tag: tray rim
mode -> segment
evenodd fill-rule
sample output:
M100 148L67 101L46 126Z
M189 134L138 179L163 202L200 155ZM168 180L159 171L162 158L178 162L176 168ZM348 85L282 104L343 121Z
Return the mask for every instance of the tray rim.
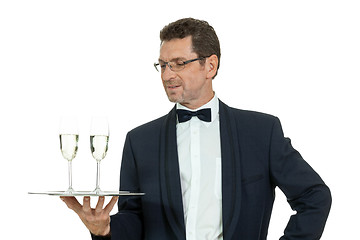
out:
M92 191L75 191L72 193L68 193L65 191L39 191L35 192L31 191L32 192L28 192L28 194L33 195L40 195L59 196L69 197L74 196L74 197L79 196L142 196L146 194L144 193L138 193L126 191L103 191L99 193L96 193Z

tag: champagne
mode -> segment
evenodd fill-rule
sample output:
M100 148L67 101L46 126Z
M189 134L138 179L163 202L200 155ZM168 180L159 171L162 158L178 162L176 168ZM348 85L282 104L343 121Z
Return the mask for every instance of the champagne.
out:
M60 134L60 147L63 157L69 161L73 160L75 158L78 148L78 143L79 135L75 134Z
M104 158L105 158L108 148L108 144L109 136L103 135L94 135L90 137L91 150L93 158L97 160L95 161L100 161Z

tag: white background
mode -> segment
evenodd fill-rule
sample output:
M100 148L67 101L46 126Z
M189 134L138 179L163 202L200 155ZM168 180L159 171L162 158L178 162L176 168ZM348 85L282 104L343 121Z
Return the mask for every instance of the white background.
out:
M174 105L167 100L158 74L153 67L159 53L159 31L165 25L177 19L189 16L207 20L217 31L222 47L221 68L213 84L218 97L230 106L273 114L281 119L285 135L291 138L294 146L322 177L332 190L334 204L322 239L355 239L359 225L355 217L360 214L358 207L359 195L359 124L360 10L358 1L341 0L335 1L294 1L290 0L264 1L182 1L99 1L1 0L0 5L0 120L1 181L0 198L2 211L1 239L89 239L89 233L75 214L56 197L27 195L27 191L65 190L67 186L67 164L60 154L58 132L59 117L65 115L77 116L80 124L79 152L73 163L73 187L78 190L92 190L95 185L96 162L90 155L88 134L90 118L94 115L105 115L109 118L111 131L109 152L102 164L101 186L105 191L118 189L119 170L123 144L126 132L139 125L166 114ZM281 192L278 191L271 222L268 239L279 239L292 212Z

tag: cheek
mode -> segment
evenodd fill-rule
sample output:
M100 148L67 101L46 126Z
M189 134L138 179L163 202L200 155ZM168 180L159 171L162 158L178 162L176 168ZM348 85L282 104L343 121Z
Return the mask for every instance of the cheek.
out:
M188 79L188 81L184 81L183 84L184 90L194 92L200 89L202 84L202 82L195 78L191 79Z
M184 90L190 90L195 89L193 88L197 85L196 80L191 74L189 74L187 75L182 77L182 86Z

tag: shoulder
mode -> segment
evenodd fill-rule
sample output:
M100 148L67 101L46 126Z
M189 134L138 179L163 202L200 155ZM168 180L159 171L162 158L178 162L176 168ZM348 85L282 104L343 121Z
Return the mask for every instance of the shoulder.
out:
M141 125L129 131L128 136L142 138L147 138L149 141L149 138L157 137L161 134L162 130L162 129L166 128L169 124L175 126L176 122L176 111L175 107L173 107L168 114L164 115L163 116L151 121Z
M227 117L233 118L238 122L242 123L243 124L255 124L255 125L268 123L269 124L273 124L279 120L276 116L266 113L256 111L239 109L238 108L230 107L222 102L222 107L219 108L224 110L220 110L220 114L221 112L226 116L227 114Z
M129 135L136 136L143 136L152 135L158 133L160 133L161 126L162 126L167 116L168 115L165 115L156 119L141 125L129 131Z
M283 133L280 121L277 117L266 113L248 110L244 110L230 107L224 105L222 115L220 111L220 122L223 121L223 125L225 129L229 129L233 132L237 132L239 137L245 141L250 142L255 142L256 144L269 142L273 135L276 134L276 136L282 136Z

